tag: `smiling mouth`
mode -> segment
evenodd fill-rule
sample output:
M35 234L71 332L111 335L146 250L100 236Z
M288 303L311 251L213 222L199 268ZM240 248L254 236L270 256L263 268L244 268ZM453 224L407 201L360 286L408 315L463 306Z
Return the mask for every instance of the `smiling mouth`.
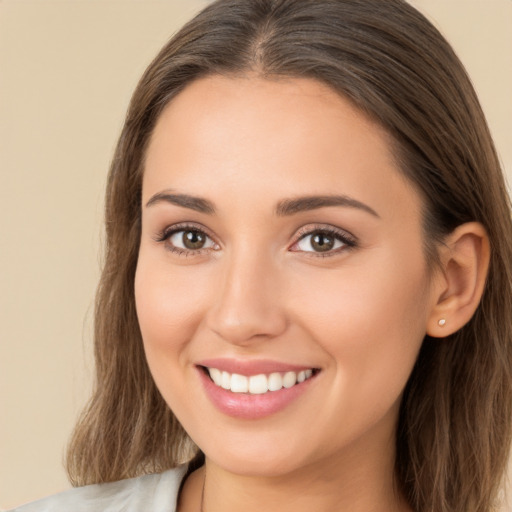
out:
M260 395L277 391L291 388L302 383L318 374L320 370L315 368L308 369L299 371L277 372L247 376L220 370L216 368L200 366L201 368L214 384L218 387L233 393L242 393L254 395Z

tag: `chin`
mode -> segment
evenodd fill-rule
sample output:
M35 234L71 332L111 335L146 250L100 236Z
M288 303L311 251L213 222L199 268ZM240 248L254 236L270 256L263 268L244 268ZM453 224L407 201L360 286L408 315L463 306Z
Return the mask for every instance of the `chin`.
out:
M252 436L248 435L239 443L232 439L220 443L210 444L211 450L207 445L203 451L207 459L228 472L242 476L253 477L278 477L293 473L310 462L308 453L304 453L304 449L299 447L304 443L283 442L271 439L257 440Z
M271 478L282 477L290 474L302 468L302 464L298 461L289 459L287 460L276 456L243 458L234 454L223 456L220 460L208 458L216 465L222 468L224 471L241 476L248 477Z

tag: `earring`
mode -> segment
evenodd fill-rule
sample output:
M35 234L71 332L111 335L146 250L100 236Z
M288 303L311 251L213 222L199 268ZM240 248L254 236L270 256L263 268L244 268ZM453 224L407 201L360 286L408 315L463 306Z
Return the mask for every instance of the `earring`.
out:
M442 327L443 326L446 324L446 319L442 318L438 321L438 325Z

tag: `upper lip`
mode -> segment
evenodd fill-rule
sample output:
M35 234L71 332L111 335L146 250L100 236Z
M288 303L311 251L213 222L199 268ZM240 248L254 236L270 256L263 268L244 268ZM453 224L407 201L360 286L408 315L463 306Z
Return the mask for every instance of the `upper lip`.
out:
M204 367L213 368L233 374L237 374L247 376L262 374L269 374L277 372L284 373L291 371L298 372L309 369L315 369L316 367L309 365L300 365L266 359L252 360L244 360L225 358L216 358L199 361L196 365Z

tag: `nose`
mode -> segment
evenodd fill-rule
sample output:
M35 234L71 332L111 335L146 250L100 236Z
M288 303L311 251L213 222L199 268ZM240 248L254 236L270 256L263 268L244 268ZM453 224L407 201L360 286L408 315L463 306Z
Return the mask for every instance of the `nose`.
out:
M285 331L287 326L287 320L282 300L283 292L279 285L279 273L270 255L246 254L238 254L223 263L218 276L218 289L212 301L212 306L207 315L207 324L209 329L226 341L233 344L242 345L250 344L257 340L267 339L277 337Z

